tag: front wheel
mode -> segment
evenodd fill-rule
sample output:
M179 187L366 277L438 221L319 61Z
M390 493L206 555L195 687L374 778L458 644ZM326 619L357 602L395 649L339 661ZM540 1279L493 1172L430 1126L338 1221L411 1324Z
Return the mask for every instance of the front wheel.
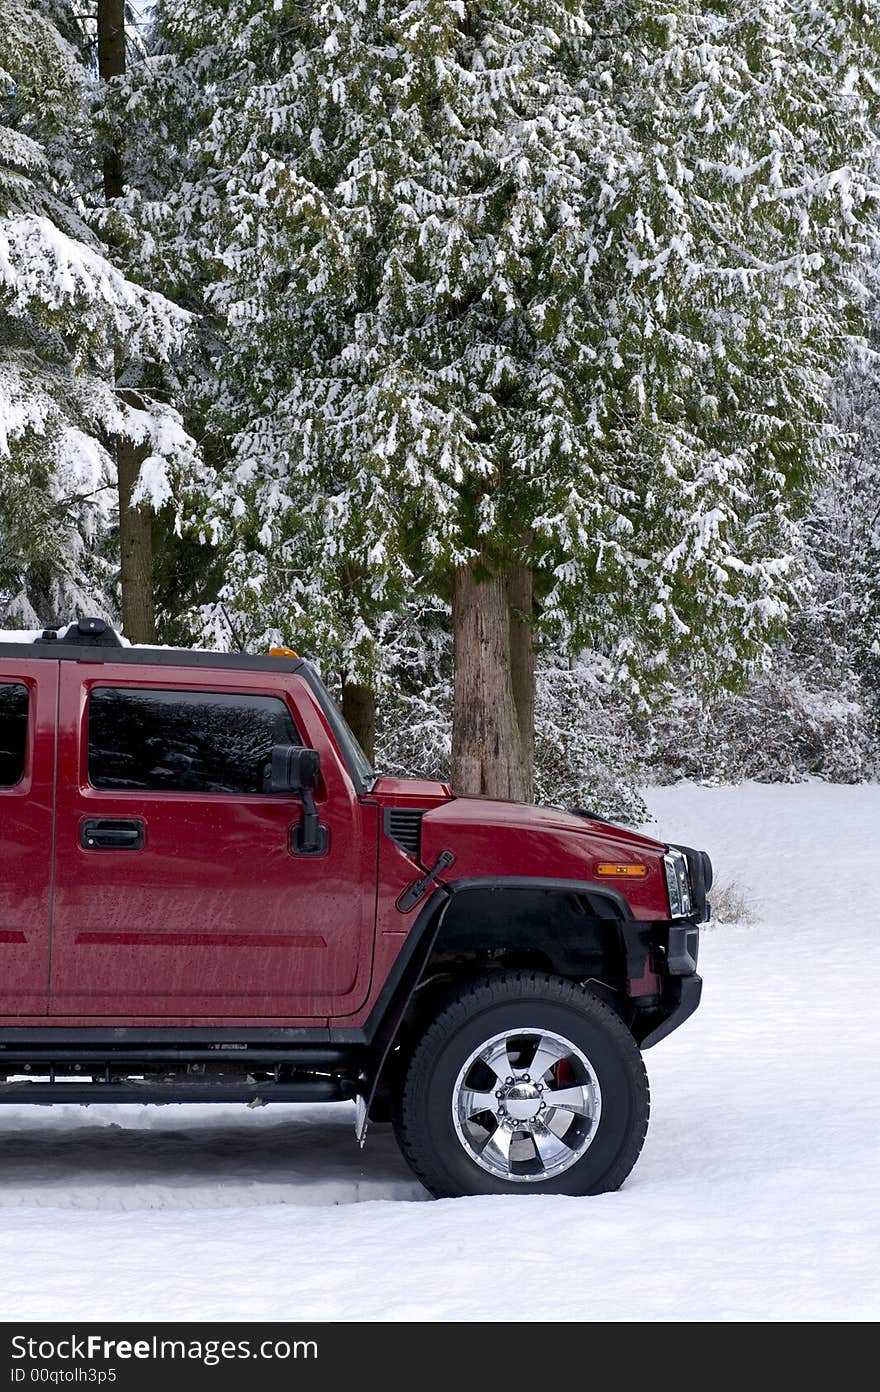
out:
M414 1171L434 1196L537 1192L576 1195L597 1194L618 1188L636 1163L646 1133L649 1111L648 1081L639 1051L627 1027L609 1007L579 986L547 973L519 972L478 979L457 990L416 1046L406 1070L395 1123L399 1144Z

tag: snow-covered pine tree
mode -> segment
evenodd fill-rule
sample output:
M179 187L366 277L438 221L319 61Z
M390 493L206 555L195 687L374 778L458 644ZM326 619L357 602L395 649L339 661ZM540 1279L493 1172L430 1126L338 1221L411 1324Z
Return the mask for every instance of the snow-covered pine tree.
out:
M532 573L543 625L573 647L603 650L637 696L649 700L679 660L708 680L756 658L797 595L800 545L795 519L834 442L828 384L861 320L856 264L866 252L873 203L878 25L866 0L511 0L274 2L162 0L162 31L174 51L164 90L189 96L197 73L214 109L187 146L189 178L162 203L224 332L212 427L233 442L201 507L206 531L228 550L226 597L257 631L305 634L357 676L373 666L383 620L419 576L452 603L456 645L454 775L461 788L515 795L527 791L511 654L511 572Z
M354 157L374 141L364 112L352 111L353 127L334 130L337 108L331 93L334 58L320 53L328 31L321 15L284 14L262 5L215 8L159 3L155 40L123 95L129 118L139 123L129 214L132 245L147 231L149 264L157 283L201 308L205 355L192 365L187 400L214 471L191 493L191 511L205 541L224 563L220 598L250 643L288 642L317 654L341 687L344 708L365 746L372 744L376 681L381 681L402 608L433 604L435 596L413 569L423 547L416 505L401 513L399 458L382 462L391 420L401 401L401 383L362 381L361 397L333 407L351 307L352 275L366 284L377 273L373 234L355 207L345 231L335 226L336 211L313 202L311 190L343 181ZM379 69L384 16L373 14L363 24L379 47L359 38L349 54L351 79L366 89ZM227 618L211 603L201 613L201 635L211 642L228 643ZM317 126L328 121L324 148L308 146L312 102L318 102ZM308 172L301 177L295 131L308 154ZM420 480L414 463L405 476L414 493ZM357 243L349 258L343 243L351 235ZM321 72L302 68L317 59Z
M91 137L88 81L82 36L73 6L62 0L0 0L0 611L7 620L29 626L84 610L112 611L115 566L112 555L115 481L107 441L122 432L148 447L140 485L154 503L167 497L172 473L192 466L193 446L177 412L156 397L145 399L136 410L113 389L113 353L129 353L158 363L183 339L187 317L161 296L132 283L113 266L87 222L83 191L90 183Z
M880 276L874 267L871 330L865 350L856 353L836 398L838 417L847 441L833 478L821 494L809 520L808 543L817 574L815 604L824 623L846 650L846 666L859 681L861 698L880 729ZM812 663L834 667L821 650L821 639L811 651Z
M701 689L686 680L650 721L640 722L645 779L665 781L686 777L738 780L787 781L813 776L837 782L861 782L880 774L880 357L877 350L876 267L868 267L873 325L868 344L855 349L834 395L835 416L843 441L828 477L812 499L800 525L807 590L784 635L739 690Z

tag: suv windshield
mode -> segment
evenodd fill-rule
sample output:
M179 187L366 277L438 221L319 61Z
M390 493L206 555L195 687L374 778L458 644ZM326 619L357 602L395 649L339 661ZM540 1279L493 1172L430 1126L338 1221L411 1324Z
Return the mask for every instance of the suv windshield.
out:
M316 672L309 663L306 669L312 686L333 729L355 781L363 792L369 791L378 776L360 745L344 716L341 709Z

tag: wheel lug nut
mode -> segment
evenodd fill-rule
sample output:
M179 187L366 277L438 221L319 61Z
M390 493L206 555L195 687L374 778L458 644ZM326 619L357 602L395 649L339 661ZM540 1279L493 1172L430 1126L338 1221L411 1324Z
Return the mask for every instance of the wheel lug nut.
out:
M506 1082L508 1085L512 1085L514 1081L513 1077L507 1077Z

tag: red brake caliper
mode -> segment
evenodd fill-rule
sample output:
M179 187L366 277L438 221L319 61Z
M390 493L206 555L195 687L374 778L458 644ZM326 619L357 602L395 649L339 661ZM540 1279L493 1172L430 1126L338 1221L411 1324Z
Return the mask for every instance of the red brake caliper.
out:
M569 1087L574 1084L575 1080L574 1071L568 1059L561 1059L556 1066L556 1084L557 1088Z

